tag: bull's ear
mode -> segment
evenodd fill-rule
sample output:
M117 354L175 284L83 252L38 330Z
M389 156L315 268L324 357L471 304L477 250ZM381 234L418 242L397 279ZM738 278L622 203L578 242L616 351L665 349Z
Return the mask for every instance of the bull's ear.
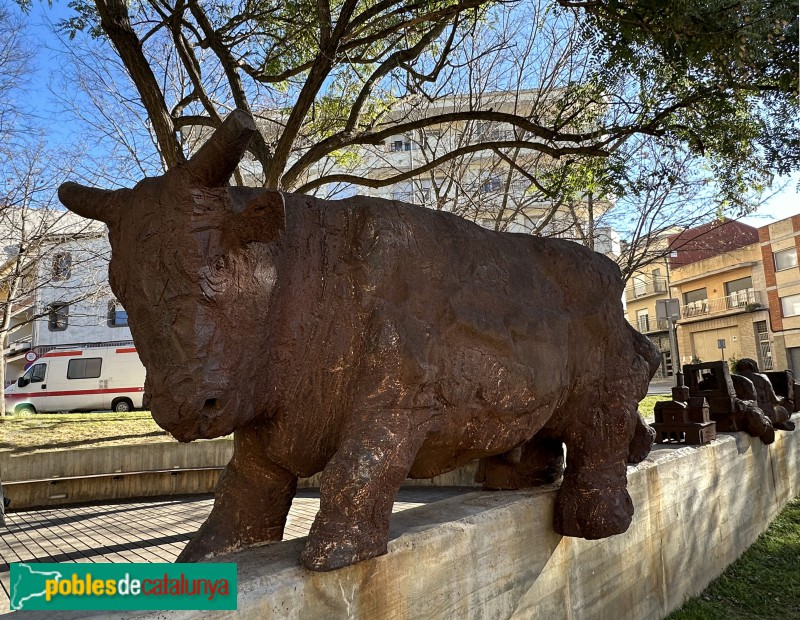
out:
M65 182L58 188L58 196L61 203L71 211L83 217L101 221L109 225L116 218L117 207L115 197L116 191L87 187L74 182Z
M272 190L260 190L252 195L247 197L243 203L235 204L231 213L228 230L241 243L248 243L254 241L267 243L275 240L285 226L285 202L282 193Z
M238 109L230 113L228 117L189 161L187 167L200 183L208 187L218 187L226 185L232 176L246 149L253 134L257 129L252 117L245 111Z

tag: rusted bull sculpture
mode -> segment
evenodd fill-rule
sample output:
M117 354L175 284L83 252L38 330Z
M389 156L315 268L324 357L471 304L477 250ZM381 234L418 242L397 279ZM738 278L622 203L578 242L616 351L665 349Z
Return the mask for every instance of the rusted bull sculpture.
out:
M259 543L280 540L298 478L323 471L320 508L300 561L311 570L330 570L385 553L393 498L405 477L427 478L451 470L472 459L499 455L485 462L486 481L495 486L522 486L551 479L560 472L563 440L567 446L567 465L555 510L555 530L566 535L598 539L626 531L634 509L626 489L626 459L642 460L650 450L652 435L635 410L659 361L658 351L624 321L620 300L624 286L614 263L574 243L491 232L455 216L410 205L362 197L335 202L253 188L227 186L255 128L249 116L237 110L187 164L128 189L109 191L65 183L58 192L63 203L78 214L107 223L112 249L109 283L129 314L130 326L147 373L146 390L155 420L182 442L235 433L235 453L219 484L213 512L179 559L185 562Z

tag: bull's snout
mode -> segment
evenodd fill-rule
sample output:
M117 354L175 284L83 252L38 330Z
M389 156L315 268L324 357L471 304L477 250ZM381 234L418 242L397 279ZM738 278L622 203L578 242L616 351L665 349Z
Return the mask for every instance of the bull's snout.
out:
M195 393L190 397L162 394L154 394L150 396L151 412L156 422L181 442L188 442L198 439L211 439L231 433L240 422L241 408L236 399L224 398L216 395L206 396Z

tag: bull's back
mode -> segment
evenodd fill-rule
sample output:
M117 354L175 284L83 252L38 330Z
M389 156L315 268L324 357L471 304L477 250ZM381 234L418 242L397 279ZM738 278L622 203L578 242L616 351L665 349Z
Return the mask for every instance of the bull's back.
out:
M528 411L534 402L554 402L585 369L595 335L609 331L609 323L621 319L621 283L616 266L605 258L573 243L486 230L454 215L388 201L360 197L333 203L304 199L295 205L287 200L287 225L295 221L296 243L313 243L324 256L318 265L329 288L339 288L337 303L351 306L330 319L340 324L330 330L335 333L349 333L361 323L365 335L359 344L363 355L387 358L388 352L402 358L404 381L424 386L427 393L417 397L459 406L470 406L479 401L505 411Z

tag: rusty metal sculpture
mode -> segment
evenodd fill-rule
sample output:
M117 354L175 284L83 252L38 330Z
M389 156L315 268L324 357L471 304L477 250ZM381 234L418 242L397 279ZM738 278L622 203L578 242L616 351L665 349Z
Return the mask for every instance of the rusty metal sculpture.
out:
M800 411L800 385L794 379L794 374L791 370L787 369L782 371L770 371L761 373L768 378L774 389L775 393L789 413Z
M773 425L758 407L754 397L755 392L750 381L738 375L731 375L725 361L683 365L684 376L691 397L702 397L707 400L711 419L716 423L716 430L720 432L729 432L744 431L754 437L759 437L765 445L774 442L775 437Z
M683 374L678 372L676 377L677 385L672 388L672 401L661 401L656 403L654 409L655 422L651 425L656 433L656 442L661 443L682 443L688 445L701 445L712 442L716 437L716 423L710 419L709 404L703 396L690 396L689 388L684 385Z
M147 374L145 389L155 420L182 442L235 433L235 453L219 484L212 514L178 559L191 561L255 544L280 540L298 478L322 471L320 508L300 560L309 570L330 570L385 553L393 498L405 477L428 478L484 456L488 486L525 486L556 478L562 469L562 441L567 445L567 464L555 509L555 530L565 535L599 539L626 531L634 509L626 488L626 459L642 460L650 450L653 435L635 409L660 361L656 349L624 321L620 300L624 286L614 263L574 243L491 232L455 216L406 204L361 197L336 202L227 184L256 128L248 115L237 110L186 164L128 189L107 191L65 182L58 192L63 203L75 212L107 223L112 249L109 283L124 307Z
M755 389L757 405L770 420L774 429L790 431L795 430L795 425L790 419L794 404L787 398L779 399L768 376L759 372L758 363L750 358L744 358L737 361L736 370L738 374L750 380L753 384Z

